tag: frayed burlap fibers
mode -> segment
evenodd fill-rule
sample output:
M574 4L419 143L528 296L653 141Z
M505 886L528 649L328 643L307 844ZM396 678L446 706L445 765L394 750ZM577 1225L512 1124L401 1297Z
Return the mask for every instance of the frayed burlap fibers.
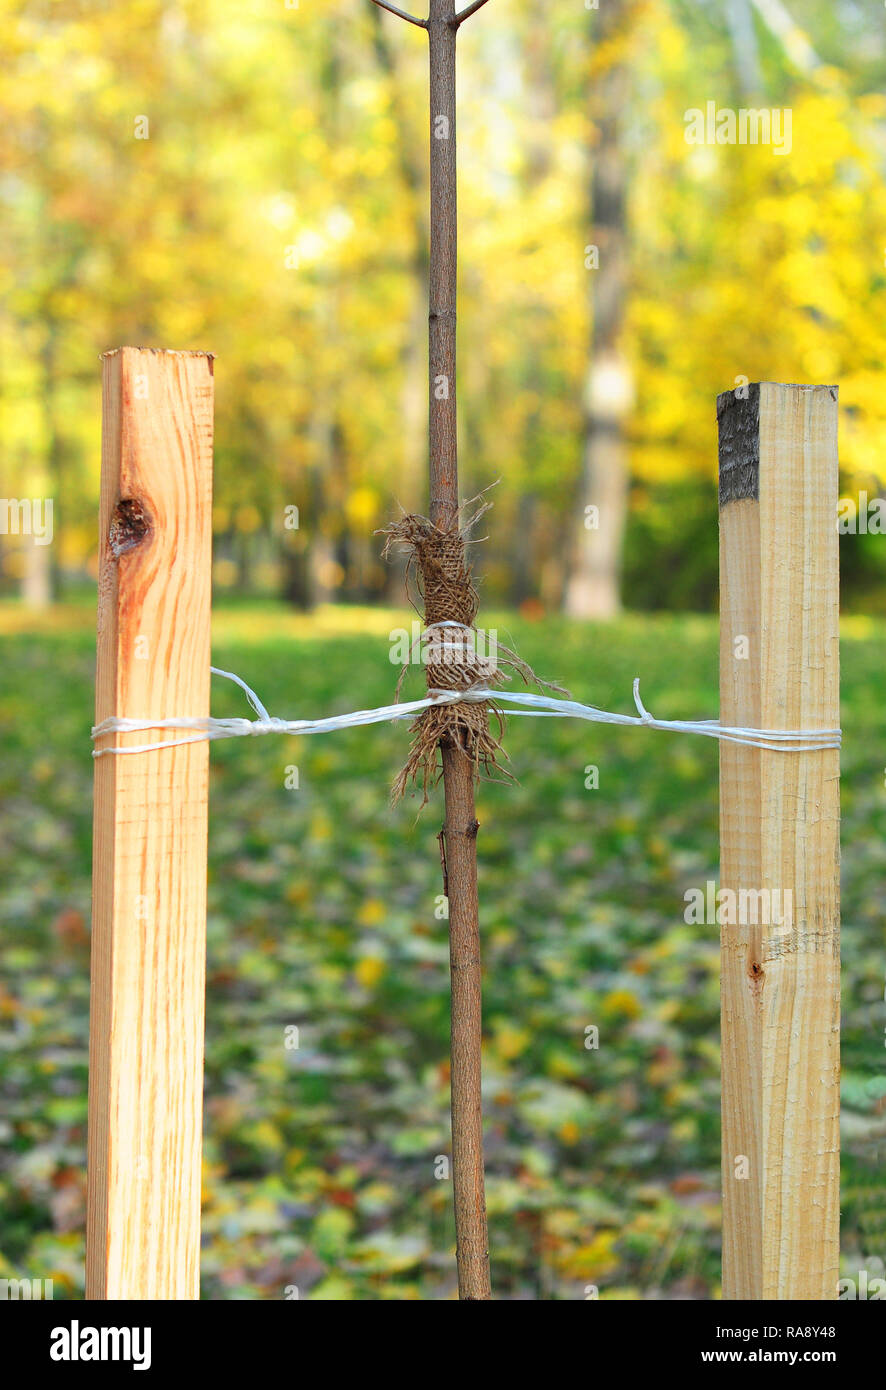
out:
M426 666L428 692L487 689L511 678L504 668L516 670L524 679L563 693L562 688L540 680L515 652L496 643L487 645L474 626L479 600L466 550L468 533L491 504L484 503L463 523L461 508L452 528L443 531L422 515L406 515L383 530L385 558L396 545L407 552L406 580L416 573L424 607L425 626L421 659ZM392 800L400 800L410 783L421 785L424 805L430 788L442 775L437 749L443 744L457 749L472 763L476 776L512 778L500 761L508 758L501 744L505 728L502 713L488 701L463 701L425 709L410 727L413 738L406 762L393 783ZM408 665L403 667L397 687L397 700ZM490 715L496 719L496 732L490 726Z

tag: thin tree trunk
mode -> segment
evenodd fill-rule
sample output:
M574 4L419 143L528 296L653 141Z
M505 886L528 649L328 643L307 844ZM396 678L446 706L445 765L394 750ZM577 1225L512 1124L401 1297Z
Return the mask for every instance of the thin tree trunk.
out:
M627 164L623 142L630 77L628 55L616 56L594 83L591 108L598 138L593 153L592 197L593 243L599 251L599 268L590 270L593 325L587 388L583 470L578 533L565 595L566 612L578 617L611 618L621 609L621 564L627 505L627 455L626 428L633 392L630 367L623 352L622 337L626 295L626 226ZM621 37L632 20L632 0L610 0L594 15L598 52L614 37ZM596 513L585 513L587 507L597 508Z
M475 812L473 759L451 742L441 741L445 812L442 840L444 851L444 888L449 906L451 986L451 1089L452 1157L459 1296L467 1301L491 1299L482 1143L481 1056L481 977L476 845L478 828ZM429 0L429 19L418 20L387 0L374 0L375 4L428 31L430 62L430 195L429 334L429 514L432 524L445 531L458 526L459 494L457 464L456 347L457 254L456 78L456 37L459 24L484 5L487 0L472 0L456 18L455 0Z
M459 1293L461 1299L486 1300L491 1298L482 1142L481 1057L481 973L476 849L477 829L472 762L454 746L442 746L445 811L444 832L449 910L451 984L451 1103L453 1176ZM457 210L456 123L456 33L454 0L429 0L430 71L431 241L429 287L429 446L430 520L444 530L457 523L458 504L456 377Z
M429 452L430 520L444 530L454 525L458 508L456 367L457 225L456 103L455 99L456 65L455 0L430 0L429 35L430 63L430 170L431 238L429 286Z

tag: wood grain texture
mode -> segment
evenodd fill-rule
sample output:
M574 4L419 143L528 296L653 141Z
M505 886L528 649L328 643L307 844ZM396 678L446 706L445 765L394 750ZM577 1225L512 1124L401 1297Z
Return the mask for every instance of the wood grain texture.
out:
M156 752L96 759L95 777L88 1157L87 1299L195 1299L199 1297L200 1206L204 1024L208 747L205 743ZM103 420L96 697L96 723L107 717L206 716L209 712L213 380L211 355L123 347L103 359ZM145 734L122 734L104 740L145 742Z
M722 743L720 751L721 889L777 892L766 924L748 904L744 922L721 927L723 1186L723 1296L727 1299L830 1300L837 1297L839 1233L839 752L777 753ZM720 519L721 610L720 717L727 724L783 729L839 727L837 390L833 387L761 383L748 403L728 394L718 401L724 469ZM736 654L736 638L747 638L747 660ZM743 1154L749 1176L735 1176ZM789 920L784 912L786 892L791 894Z

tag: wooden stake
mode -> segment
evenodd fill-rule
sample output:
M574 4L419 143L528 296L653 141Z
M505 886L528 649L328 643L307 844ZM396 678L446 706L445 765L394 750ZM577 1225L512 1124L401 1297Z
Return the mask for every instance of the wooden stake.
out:
M197 1299L199 1278L208 769L208 744L200 743L152 753L99 757L95 765L86 1297L93 1299ZM96 707L96 723L110 716L139 718L209 715L213 379L211 354L122 348L104 357ZM145 734L108 735L96 745L145 741Z
M839 1223L839 751L773 752L720 743L721 889L745 890L744 922L724 924L721 931L722 1063L723 1295L725 1299L823 1300L837 1297ZM725 724L780 729L839 728L837 388L762 383L718 398L720 443L721 719Z

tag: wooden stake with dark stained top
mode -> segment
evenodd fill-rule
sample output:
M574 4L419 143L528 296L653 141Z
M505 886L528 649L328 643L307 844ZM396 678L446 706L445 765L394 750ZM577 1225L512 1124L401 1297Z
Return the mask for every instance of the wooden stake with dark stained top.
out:
M720 742L721 888L746 896L747 911L721 927L723 1298L731 1300L816 1300L836 1298L839 1254L839 750L784 752ZM837 388L762 383L720 396L720 720L726 725L773 729L833 729L839 727Z

